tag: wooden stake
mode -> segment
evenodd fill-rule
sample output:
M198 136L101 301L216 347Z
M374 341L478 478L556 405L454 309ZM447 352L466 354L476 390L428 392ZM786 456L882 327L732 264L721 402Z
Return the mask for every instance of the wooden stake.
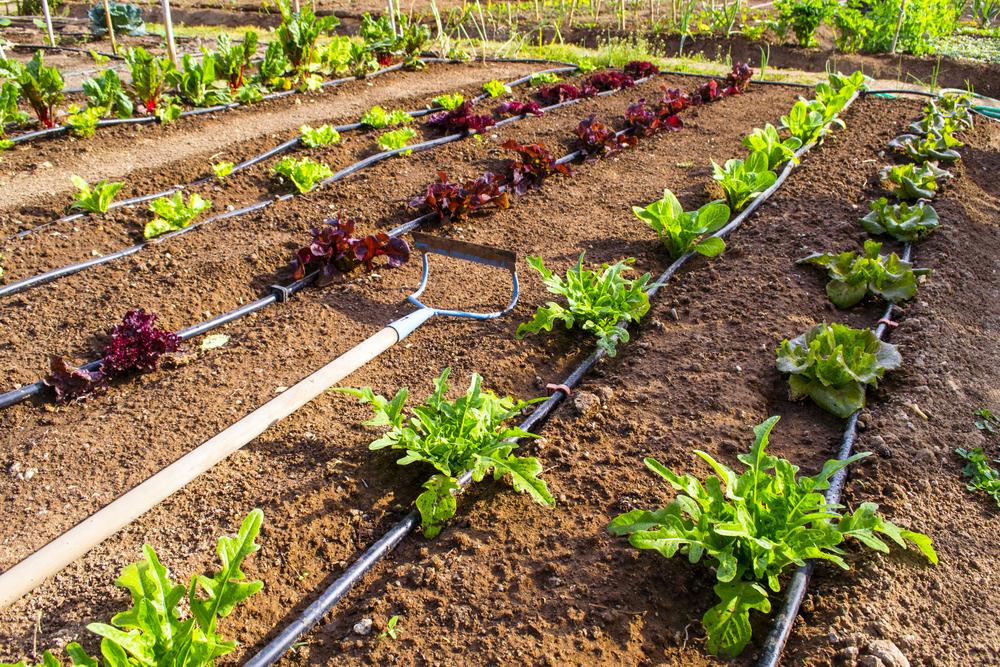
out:
M112 50L115 55L118 55L117 45L110 10L109 0L103 0L103 3L107 29L112 43Z
M178 63L174 39L173 28L169 0L161 0L161 4L163 12L163 16L168 53L169 58L174 66L177 67Z
M891 47L890 53L895 53L897 46L898 38L901 30L901 26L904 20L907 0L902 0L897 23Z
M50 10L49 7L48 0L42 0L42 7L49 40L50 46L56 46Z

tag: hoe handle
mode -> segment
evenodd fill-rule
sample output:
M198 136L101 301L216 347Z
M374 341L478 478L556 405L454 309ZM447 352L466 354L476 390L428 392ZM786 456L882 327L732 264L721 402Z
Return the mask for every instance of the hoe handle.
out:
M392 323L244 417L70 529L0 575L0 610L21 598L52 576L227 457L253 440L278 421L290 415L335 384L395 344L434 313L428 309L417 311Z

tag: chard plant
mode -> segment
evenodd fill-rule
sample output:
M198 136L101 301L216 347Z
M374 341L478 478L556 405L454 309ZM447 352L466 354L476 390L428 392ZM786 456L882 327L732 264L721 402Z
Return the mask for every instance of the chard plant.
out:
M654 231L671 258L675 259L693 250L707 257L714 257L724 252L726 246L723 239L710 235L723 227L729 221L730 209L726 204L718 200L708 203L696 210L685 212L678 199L669 189L665 189L663 198L644 207L632 206L633 213Z
M310 75L315 59L316 44L320 36L333 30L341 22L334 16L317 17L309 6L304 6L297 12L293 10L288 0L276 0L283 20L276 30L277 42L281 47L290 66L301 79Z
M966 489L970 491L980 491L992 498L1000 509L1000 471L992 467L982 448L975 448L968 450L961 448L957 448L955 453L967 462L963 470L963 475L968 478ZM1000 464L1000 459L994 459L994 463Z
M565 298L566 306L551 301L539 307L531 320L520 324L514 335L521 340L527 335L552 330L557 323L562 323L566 330L578 328L595 336L599 347L611 357L617 356L617 344L629 342L628 324L639 321L648 311L650 306L647 291L651 277L649 273L631 280L624 275L635 260L631 258L617 262L613 265L603 264L598 272L584 267L584 254L581 255L576 266L567 271L565 279L546 268L541 257L527 257L528 264L539 273L548 291Z
M180 70L171 70L167 77L167 82L176 89L178 97L183 101L196 107L205 107L230 103L232 98L230 89L225 80L221 80L216 76L215 61L205 49L205 57L199 61L186 54L182 57Z
M798 137L792 136L782 140L777 129L772 124L767 123L764 128L756 128L742 140L743 145L751 151L764 153L768 159L768 169L772 170L790 160L797 164L798 160L794 152L802 146L802 141Z
M302 195L309 192L315 188L317 184L333 175L332 170L326 164L315 161L309 158L296 159L292 157L286 157L276 163L272 166L271 173L291 182Z
M386 132L380 135L377 140L377 144L382 151L390 151L402 149L408 145L410 141L417 136L417 132L413 128L407 127L404 127ZM413 151L404 151L403 155L408 155Z
M799 468L789 461L766 453L769 436L780 417L772 417L754 428L754 443L750 451L737 457L744 470L738 473L701 450L694 453L711 466L713 473L703 480L689 474L678 475L652 457L644 459L646 466L670 485L676 495L666 506L653 510L636 509L615 518L607 528L614 535L627 536L633 548L655 551L667 559L682 554L692 563L701 562L714 573L717 602L701 618L707 637L705 648L711 654L741 655L752 635L751 610L766 614L771 611L770 593L780 592L782 573L813 559L828 561L847 571L850 567L844 545L850 538L878 552L889 553L889 541L903 548L913 546L932 564L939 562L930 537L898 526L880 517L876 503L863 503L851 513L839 504L828 503L821 492L829 488L833 473L869 455L863 452L844 460L829 460L815 476L799 475Z
M552 506L555 502L545 483L539 476L543 465L535 458L514 456L518 439L537 437L519 428L504 425L529 405L545 398L526 401L500 396L482 388L482 378L474 373L465 394L454 400L446 399L450 369L446 368L434 382L434 390L421 405L411 408L409 417L403 412L410 392L404 387L391 399L375 394L371 388L337 390L351 395L372 406L375 416L367 425L388 427L388 432L368 446L372 450L390 448L406 452L397 464L425 463L437 471L423 485L424 490L415 501L421 517L424 536L434 538L457 510L455 495L459 490L458 477L471 470L473 480L479 482L491 473L496 481L508 475L513 488L520 493L526 493L539 504Z
M828 324L822 323L796 338L784 340L777 349L776 367L780 372L788 374L791 400L798 400L808 397L825 410L841 418L848 417L865 406L865 388L869 385L874 388L887 371L897 369L902 362L896 346L881 341L870 329L855 329L836 323Z
M727 202L732 210L739 211L746 207L751 200L759 196L774 184L777 179L777 175L769 169L770 158L766 152L756 151L749 154L746 159L729 159L721 167L713 161L713 178L718 184L725 196Z
M120 118L128 118L132 116L134 109L133 103L126 91L124 85L114 70L108 69L95 78L85 80L82 84L83 90L87 98L89 107L100 107Z
M137 97L143 104L147 114L153 114L157 112L166 83L167 76L175 69L168 58L155 57L141 47L129 48L125 55L125 60L130 69L132 87Z
M309 148L313 148L331 145L339 143L341 136L330 124L325 124L315 129L307 125L300 126L301 139L302 143Z
M149 209L155 216L153 220L146 224L144 228L144 237L148 239L188 227L197 216L211 208L211 202L202 198L198 193L192 193L186 203L181 192L176 192L172 196L156 199L150 202Z
M459 107L465 100L463 95L459 93L455 93L438 96L432 99L432 103L436 106L444 110L449 111Z
M43 53L39 50L34 55L30 61L22 67L18 68L18 77L17 82L23 96L31 106L39 122L46 128L53 128L56 124L56 108L64 99L63 89L64 85L64 79L56 67L45 66Z
M222 33L217 36L216 51L211 56L215 66L215 70L219 77L226 80L231 90L236 91L244 85L246 73L251 66L258 40L258 34L252 30L247 30L241 43L234 43L228 34Z
M20 87L15 83L9 81L5 81L0 84L0 149L7 148L14 144L5 139L7 126L19 124L25 122L29 116L20 110L18 106L18 100L20 96Z
M281 44L274 40L267 45L263 59L259 65L256 80L259 84L267 88L279 90L289 90L292 86L292 80L286 75L292 67Z
M930 273L931 269L914 269L912 263L903 260L895 253L880 255L882 244L875 241L865 240L863 253L850 251L841 253L817 253L803 259L799 263L811 263L827 269L829 280L825 290L832 303L843 310L858 303L868 295L878 296L888 302L896 303L910 299L915 295L919 277Z
M878 173L882 185L900 200L911 201L922 199L933 199L938 189L938 179L942 178L951 177L951 173L937 167L932 161L920 165L909 163L902 165L886 166Z
M235 98L240 104L249 105L255 104L263 101L264 96L267 92L266 88L256 83L249 82L244 84L236 90Z
M400 125L412 123L413 119L405 110L397 109L390 112L380 106L376 105L362 115L359 122L365 129L383 129Z
M124 182L114 182L102 181L92 186L79 176L71 174L70 179L73 185L77 188L71 208L80 209L92 213L106 213L113 199L123 186Z
M938 216L934 208L926 201L918 201L911 205L904 202L890 206L887 198L883 197L870 202L870 212L859 220L865 230L874 235L887 235L901 242L914 242L928 235L940 226Z
M511 89L508 85L501 81L494 79L483 84L482 89L490 98L496 98L502 96L502 95L511 93Z

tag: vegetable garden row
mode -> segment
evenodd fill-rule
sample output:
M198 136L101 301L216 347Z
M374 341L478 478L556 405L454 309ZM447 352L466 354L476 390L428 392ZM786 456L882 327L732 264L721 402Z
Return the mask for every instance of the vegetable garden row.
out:
M860 79L835 76L817 88L815 101L791 104L792 94L786 90L767 91L768 107L791 109L782 119L782 132L763 124L773 110L756 106L752 98L766 94L755 89L744 100L740 94L748 81L749 71L737 67L723 86L713 82L687 92L667 88L655 103L651 95L627 105L615 96L578 103L580 109L603 111L601 116L587 116L568 134L564 118L577 107L552 113L551 117L512 127L513 133L538 133L522 143L510 137L500 145L517 156L504 171L470 172L461 163L471 155L481 164L495 163L493 140L453 143L412 169L425 175L450 160L454 170L425 185L425 192L412 203L440 223L450 223L441 231L461 237L468 235L499 245L534 248L541 255L529 261L549 290L565 300L542 305L546 298L534 277L525 293L525 302L538 307L533 316L522 306L509 319L519 319L521 323L498 320L488 324L466 325L439 322L435 327L449 327L449 337L434 333L415 335L400 356L410 368L428 355L433 359L450 359L465 372L473 372L483 363L498 370L503 386L500 394L525 395L525 369L532 368L540 377L561 377L587 354L568 335L554 333L519 344L505 342L513 332L519 337L572 328L597 338L599 352L585 359L584 368L592 367L605 353L612 356L630 339L626 326L642 319L650 307L649 297L688 260L697 255L714 258L726 249L721 237L739 225L747 215L730 216L755 208L761 197L776 190L782 165L781 181L804 152L795 150L822 140L841 112L854 100ZM758 582L765 582L776 591L781 570L806 558L824 557L841 563L838 544L848 536L881 550L886 547L875 534L880 533L902 544L908 538L932 560L936 559L927 537L899 529L878 517L868 504L840 518L833 506L824 506L815 491L821 490L828 477L847 463L827 465L817 478L801 477L790 487L792 467L785 461L762 453L773 419L759 429L757 441L751 454L740 458L751 470L740 477L706 455L724 485L711 481L702 486L689 476L677 477L661 464L649 459L648 465L688 495L658 511L631 510L613 521L610 528L617 534L630 534L633 546L656 549L669 557L682 546L693 562L703 555L714 557L721 603L704 617L708 652L740 653L750 636L749 610L768 610L767 592ZM433 537L456 512L461 513L453 496L460 473L471 469L473 479L480 480L489 472L510 476L514 487L544 504L553 504L557 496L548 490L539 460L514 456L510 438L528 435L504 424L521 412L534 409L528 425L533 425L568 394L581 375L574 373L542 407L482 391L476 376L465 396L454 401L445 399L446 370L435 384L436 390L414 414L421 418L408 421L404 407L408 393L403 389L391 400L378 398L370 389L356 394L376 407L375 425L386 425L390 432L371 444L371 448L393 447L408 451L400 463L425 462L437 470L416 500L426 537ZM651 273L635 279L627 277L631 260L624 260L621 244L607 245L606 240L615 238L606 227L596 239L594 222L585 220L565 229L547 223L554 210L593 187L585 183L579 186L577 179L588 179L587 172L613 161L649 160L632 154L660 154L688 132L696 132L735 103L728 119L758 119L762 127L742 139L751 152L744 158L701 167L720 199L707 203L697 193L698 167L679 160L672 171L686 187L634 210L632 222L625 225L616 213L613 227L645 267L663 266L664 256L677 260L654 284ZM882 367L892 368L897 357L869 333L836 326L815 329L783 343L779 351L779 369L790 373L793 395L809 397L843 417L851 414L864 403L864 383L880 378ZM408 264L395 273L379 269L362 283L348 283L339 289L337 302L307 290L301 294L306 301L264 316L279 329L273 342L293 331L300 341L324 342L318 351L285 346L278 358L293 359L297 368L308 368L311 360L329 358L334 351L358 338L356 320L366 328L382 324L399 305L392 291L414 285L414 269ZM225 542L224 572L191 588L193 619L182 623L168 615L157 621L131 621L123 615L111 622L120 628L139 628L140 636L155 637L157 623L175 624L175 636L184 638L169 646L159 640L137 649L110 625L95 625L91 628L105 639L102 650L106 664L120 664L127 651L163 651L165 655L199 646L198 650L228 652L233 646L213 643L218 640L215 616L227 616L232 606L215 607L207 602L229 588L233 605L255 593L260 584L231 583L230 575L239 575L240 560L257 549L252 545L262 519L256 512L249 517L235 542ZM326 493L357 506L360 512L393 513L393 499L384 495L386 489L416 488L426 475L394 472L381 461L370 464L338 444L338 451L351 470L349 491L338 485L333 491L325 481L342 477L335 467L319 473L320 483L306 488L307 503L314 503L322 541L300 540L312 555L296 554L296 549L277 551L272 558L294 557L327 563L336 553L347 559L379 533L366 527L356 534L344 524L327 535L323 529L342 522L321 512ZM161 354L175 350L179 342L171 334L156 327L146 313L130 313L122 324L116 327L104 352L104 366L94 374L54 365L48 382L62 400L77 399L106 388L108 376L155 369ZM318 274L327 282L356 270L373 269L379 255L386 255L389 267L401 266L409 252L402 240L386 235L355 236L354 222L342 214L313 232L313 242L297 251L292 266L296 279ZM865 255L814 256L809 261L829 267L832 280L827 294L840 306L850 306L870 292L895 300L913 296L919 274L905 260L879 255L880 247L865 244ZM925 196L929 179L940 177L926 161L954 148L964 106L956 102L952 108L931 107L915 137L899 139L897 147L924 164L886 169L885 178L899 194ZM153 390L158 394L175 381L189 386L192 378L171 380L173 371L213 382L200 364L225 365L224 355L235 351L225 345L221 348L203 345L199 353L183 355L176 371L162 369L141 378L137 385L115 385L101 404L120 407L128 392ZM866 229L891 232L900 229L925 231L934 225L928 204L916 203L912 209L877 201L866 219ZM477 289L469 292L469 274L447 278L444 290L436 290L428 299L487 306L497 300L489 295L490 289L504 283L491 276L475 274ZM778 512L779 502L789 502L788 488L812 505L791 533L750 535L752 530L771 523L759 512ZM241 413L240 403L259 404L267 389L261 386L210 418L182 409L178 414L184 424L194 427L189 434L210 433ZM248 472L271 456L289 456L281 441L288 431L279 431L264 438L264 448L246 456L257 463L233 458L230 471L214 470L203 483L210 489L223 476ZM484 117L460 106L431 118L431 124L462 122L464 130L486 130ZM384 360L373 363L387 367L370 373L392 392L413 379L404 369L392 370L396 362ZM291 452L290 470L305 471L318 437L311 432ZM171 446L156 455L167 460L192 445L179 422L168 437ZM555 160L555 152L536 141L537 134L573 150L566 159ZM648 241L634 242L636 228L644 222L659 241L659 252ZM372 170L371 182L390 183L397 168L380 165ZM150 551L144 564L130 570L135 575L155 572L160 567ZM126 488L160 466L156 464L131 470ZM163 435L162 425L141 421L133 427L150 435ZM339 416L355 414L336 398L323 398ZM740 488L770 494L771 502L748 501ZM622 130L614 132L601 119L618 116L610 109L619 109ZM345 181L344 194L363 192L372 185ZM608 89L629 88L622 74L608 72L603 76L618 79ZM625 70L640 77L650 72L648 64L635 63ZM391 202L369 202L367 209L381 212L393 211ZM300 500L299 491L277 501L279 507L291 507ZM104 502L124 490L121 485L104 486ZM19 407L11 419L25 427L30 416ZM30 533L26 543L37 545L52 535ZM268 517L289 529L296 522L291 516L275 517ZM728 136L723 142L730 155L741 136ZM484 338L489 342L471 354L467 342ZM330 330L330 314L335 308L344 310L336 319L336 334ZM253 320L242 331L253 351ZM298 220L312 217L317 205L296 212ZM78 510L60 521L66 527L83 516ZM491 227L491 219L518 221L519 225ZM693 144L686 146L687 154L704 161L704 156ZM570 266L565 279L545 266ZM640 188L662 179L658 172L643 178ZM55 416L71 429L72 417L62 410ZM399 220L399 211L366 219ZM837 364L838 355L847 350L848 368ZM695 113L694 131L685 128L686 117ZM256 484L262 484L270 475L258 468ZM520 202L509 196L539 189ZM168 595L176 603L184 592L180 587ZM609 262L594 272L588 268L596 260ZM274 625L288 610L284 609L264 625ZM347 434L358 429L345 423L338 431ZM172 411L164 405L154 410L159 417ZM747 556L755 550L765 555L765 561ZM586 164L567 166L567 162L584 157ZM570 90L560 84L548 84L568 95ZM165 303L172 293L167 291L155 299ZM545 202L556 191L561 193L559 201ZM138 619L146 602L140 601L136 599ZM500 209L488 217L477 209ZM293 565L282 567L282 577L287 578ZM590 178L608 178L607 168ZM710 516L711 530L698 518ZM412 183L415 177L403 175L395 178ZM236 378L232 369L223 373L230 381ZM575 253L586 246L588 254L577 258ZM694 535L695 530L707 531L703 540ZM316 419L315 406L305 410ZM87 664L81 652L73 658ZM703 106L717 99L723 100L717 105ZM503 379L505 373L522 379ZM495 386L494 378L487 378L487 384ZM560 183L544 184L555 177ZM351 438L365 437L362 430ZM600 200L589 199L600 209ZM601 81L595 74L588 82ZM192 527L181 528L190 536ZM86 411L86 405L70 409ZM722 497L722 485L730 495ZM727 261L725 255L712 262ZM225 394L224 383L216 386ZM294 379L297 371L284 376ZM576 86L575 95L585 87ZM496 356L501 349L507 356Z

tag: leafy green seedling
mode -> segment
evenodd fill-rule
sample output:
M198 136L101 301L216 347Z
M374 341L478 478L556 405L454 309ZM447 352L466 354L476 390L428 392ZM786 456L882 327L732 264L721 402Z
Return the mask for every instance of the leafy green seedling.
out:
M991 467L984 451L980 448L975 448L968 450L959 447L955 452L967 462L962 473L968 478L967 489L971 491L979 490L990 496L1000 508L1000 472L996 469ZM1000 463L1000 459L995 459L994 463Z
M395 640L399 637L402 631L396 628L400 619L399 615L393 615L387 622L384 630L380 633L378 639L383 640L390 639Z
M799 263L811 263L826 268L830 279L826 287L826 292L831 301L839 308L848 308L860 302L868 294L878 296L889 302L896 303L912 298L915 294L919 277L930 273L930 269L914 269L912 263L903 260L893 252L889 256L879 254L882 244L875 241L865 240L862 254L851 251L837 254L829 253L817 253L803 259Z
M841 506L827 503L823 494L834 473L869 454L861 453L844 460L829 460L815 476L797 476L799 469L789 461L765 453L769 436L779 418L773 417L754 428L755 440L750 452L737 456L745 471L738 473L699 449L694 453L710 465L715 473L702 481L690 474L678 475L653 458L643 459L648 468L666 481L678 495L664 507L652 511L637 509L616 517L607 528L613 535L627 535L633 548L656 551L667 559L683 553L691 563L703 562L714 571L718 603L706 611L701 620L707 635L706 650L712 654L740 655L751 638L750 611L770 612L769 591L779 593L782 573L790 567L800 566L810 559L826 560L846 570L851 568L841 544L851 537L877 552L888 553L889 547L883 536L903 548L913 544L932 565L939 561L929 537L892 524L877 514L878 505L864 502L852 513Z
M502 81L494 79L483 84L482 89L490 98L496 98L511 92L511 88Z
M339 133L330 124L325 124L315 129L307 125L300 126L301 139L303 144L308 147L312 148L336 144L341 138Z
M977 429L989 434L995 434L1000 432L1000 418L987 408L979 408L973 414L977 418L974 424Z
M406 147L410 141L416 137L418 133L412 128L405 127L386 132L379 136L377 141L379 148L383 151L397 150ZM409 154L413 151L403 151L404 156Z
M723 239L710 235L724 227L730 216L730 208L721 201L713 201L694 211L685 212L675 195L668 188L664 193L663 198L645 207L632 207L633 213L641 220L650 226L656 234L671 258L677 258L693 250L708 257L714 257L722 253L726 247Z
M176 192L170 197L165 197L153 200L149 205L149 209L156 217L144 226L144 237L148 239L188 227L195 217L211 208L211 202L202 198L198 193L191 193L186 204L181 192Z
M235 167L234 163L227 161L220 161L222 162L212 164L212 169L217 178L221 180L224 179L232 173Z
M287 157L277 162L271 169L272 174L280 176L292 182L299 192L304 194L314 189L319 182L333 175L332 170L325 164L317 162L309 158L304 158L297 160L291 157Z
M70 180L78 190L74 195L75 202L70 207L84 210L93 213L106 213L116 194L120 191L124 184L123 182L114 182L102 181L92 186L87 183L84 179L76 175L71 175Z
M919 240L939 227L939 219L935 210L928 202L918 201L911 205L904 202L890 206L887 198L883 197L870 203L870 212L859 220L865 230L874 235L887 235L901 242L911 242Z

